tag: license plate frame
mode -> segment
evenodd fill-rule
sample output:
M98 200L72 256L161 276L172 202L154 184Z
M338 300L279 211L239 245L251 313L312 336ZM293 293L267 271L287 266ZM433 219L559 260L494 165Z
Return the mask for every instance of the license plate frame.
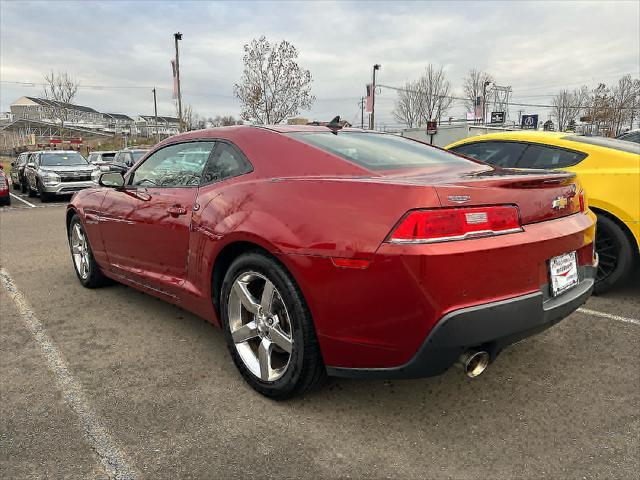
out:
M549 272L551 291L551 295L554 297L558 296L574 287L579 283L577 261L577 256L575 250L549 259Z

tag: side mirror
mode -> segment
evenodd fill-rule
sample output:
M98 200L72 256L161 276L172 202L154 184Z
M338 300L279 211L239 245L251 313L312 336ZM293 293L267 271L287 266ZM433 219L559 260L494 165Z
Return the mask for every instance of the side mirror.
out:
M100 175L99 180L99 184L102 186L114 188L123 188L125 181L123 175L119 172L107 172L109 173L104 173Z
M30 168L35 168L35 164L34 162L30 162L25 165Z

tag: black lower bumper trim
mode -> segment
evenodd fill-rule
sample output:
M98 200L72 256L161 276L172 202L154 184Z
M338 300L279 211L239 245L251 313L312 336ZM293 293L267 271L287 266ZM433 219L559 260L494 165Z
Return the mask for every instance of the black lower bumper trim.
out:
M546 285L541 291L505 300L457 310L444 316L428 336L412 359L402 366L390 368L355 368L327 367L327 373L332 376L356 378L382 378L386 379L427 377L441 374L453 365L462 353L471 348L481 348L490 353L492 360L506 346L547 329L569 315L584 303L592 293L594 284L595 268L589 267L580 267L579 284L557 297L549 297Z

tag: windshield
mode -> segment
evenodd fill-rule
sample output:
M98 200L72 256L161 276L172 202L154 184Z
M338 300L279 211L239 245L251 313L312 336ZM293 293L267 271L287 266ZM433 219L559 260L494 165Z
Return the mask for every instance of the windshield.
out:
M394 135L362 132L352 132L344 131L336 134L330 132L306 133L301 132L291 133L292 137L350 161L370 170L388 170L429 166L446 164L459 165L468 165L470 161L453 154L413 140Z
M131 152L132 156L134 161L136 161L146 154L147 152L147 150L142 150L140 151L135 151Z
M63 153L45 153L41 155L41 162L40 162L42 166L56 166L79 165L86 165L87 161L80 154L73 152Z

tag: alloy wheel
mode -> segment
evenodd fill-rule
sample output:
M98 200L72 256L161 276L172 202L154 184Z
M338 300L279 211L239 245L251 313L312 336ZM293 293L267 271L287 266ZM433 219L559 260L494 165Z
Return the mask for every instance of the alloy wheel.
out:
M596 236L596 252L598 253L599 261L596 277L596 281L602 281L609 277L615 270L618 264L619 250L618 242L608 229L598 225L598 230Z
M87 240L85 235L81 229L79 224L77 222L73 227L72 231L71 244L73 258L75 267L80 276L84 281L89 275L89 252Z
M293 344L292 325L286 306L280 293L273 283L262 274L255 272L244 272L235 279L229 296L228 311L229 328L237 352L247 369L258 378L266 382L276 381L284 375L290 363Z

